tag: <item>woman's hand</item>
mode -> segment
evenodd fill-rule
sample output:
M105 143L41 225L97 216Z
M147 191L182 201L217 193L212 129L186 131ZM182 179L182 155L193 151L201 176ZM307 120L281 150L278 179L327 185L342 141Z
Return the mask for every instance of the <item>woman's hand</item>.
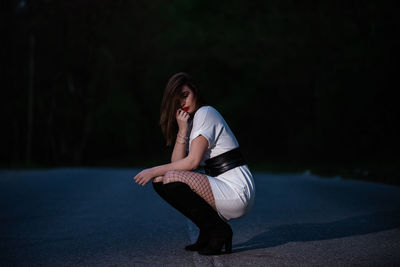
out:
M176 118L179 129L179 132L185 135L186 135L188 127L188 121L190 117L190 114L187 112L181 109L178 109L176 113Z
M134 178L135 182L140 185L144 186L145 185L152 179L158 175L154 175L154 174L151 168L150 169L146 169L137 174Z

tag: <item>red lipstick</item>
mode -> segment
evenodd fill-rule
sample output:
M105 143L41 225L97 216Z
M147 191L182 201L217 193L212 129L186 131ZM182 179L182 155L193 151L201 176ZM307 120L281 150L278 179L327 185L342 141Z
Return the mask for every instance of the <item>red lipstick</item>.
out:
M189 109L189 107L183 107L182 109L187 112Z

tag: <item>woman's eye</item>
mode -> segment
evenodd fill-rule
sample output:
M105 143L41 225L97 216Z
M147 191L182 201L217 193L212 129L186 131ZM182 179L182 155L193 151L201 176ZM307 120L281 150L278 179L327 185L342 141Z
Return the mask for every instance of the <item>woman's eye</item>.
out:
M183 93L182 96L184 98L188 97L189 93L185 92L187 93Z

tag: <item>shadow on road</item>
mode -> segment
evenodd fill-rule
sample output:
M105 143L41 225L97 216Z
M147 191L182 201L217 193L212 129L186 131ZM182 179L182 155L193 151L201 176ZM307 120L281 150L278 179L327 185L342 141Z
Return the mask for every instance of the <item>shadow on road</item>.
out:
M243 243L235 244L233 248L233 253L257 249L272 247L284 244L289 242L304 241L309 241L324 240L359 235L377 232L396 228L400 227L400 210L389 211L377 212L366 215L358 216L338 221L327 223L311 223L284 225L273 227Z

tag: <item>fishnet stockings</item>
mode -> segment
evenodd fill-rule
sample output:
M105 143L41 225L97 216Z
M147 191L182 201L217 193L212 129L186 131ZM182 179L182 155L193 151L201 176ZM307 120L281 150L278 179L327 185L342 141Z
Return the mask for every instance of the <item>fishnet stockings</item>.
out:
M155 178L154 182L161 182L161 180L165 184L172 182L182 182L186 184L196 193L201 197L215 210L216 210L215 200L212 191L211 186L208 179L204 174L188 171L180 171L175 170L169 171L164 176Z

